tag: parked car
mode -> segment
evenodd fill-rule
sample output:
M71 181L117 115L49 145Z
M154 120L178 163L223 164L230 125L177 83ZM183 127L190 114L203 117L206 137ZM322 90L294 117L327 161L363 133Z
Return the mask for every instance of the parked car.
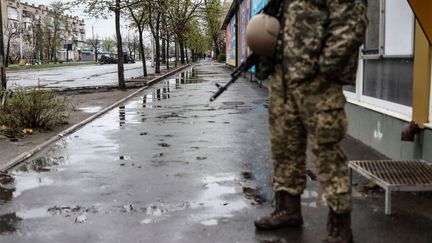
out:
M119 61L118 60L112 57L109 57L104 55L102 56L101 57L98 62L101 64L115 64Z

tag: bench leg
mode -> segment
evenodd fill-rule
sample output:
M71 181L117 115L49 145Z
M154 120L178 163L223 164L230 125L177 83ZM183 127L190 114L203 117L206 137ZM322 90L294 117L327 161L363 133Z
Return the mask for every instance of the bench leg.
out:
M391 191L388 187L385 192L385 214L387 215L391 215Z

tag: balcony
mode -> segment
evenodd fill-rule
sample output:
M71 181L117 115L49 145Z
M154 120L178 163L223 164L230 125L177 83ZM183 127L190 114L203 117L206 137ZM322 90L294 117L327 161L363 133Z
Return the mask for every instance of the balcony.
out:
M25 23L31 23L32 21L30 17L23 17L22 21Z

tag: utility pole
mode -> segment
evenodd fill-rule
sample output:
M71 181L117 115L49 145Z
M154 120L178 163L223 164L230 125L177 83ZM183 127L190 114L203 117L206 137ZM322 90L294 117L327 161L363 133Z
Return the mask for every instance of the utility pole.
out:
M4 64L5 63L4 56L4 44L3 25L2 6L1 2L3 2L0 0L0 71L1 87L5 88L5 89L7 88L7 84L6 75Z

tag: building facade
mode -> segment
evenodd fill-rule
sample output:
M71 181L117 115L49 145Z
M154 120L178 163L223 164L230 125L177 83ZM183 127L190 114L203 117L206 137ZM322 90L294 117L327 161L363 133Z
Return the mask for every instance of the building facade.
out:
M352 136L392 159L421 159L432 163L432 96L431 84L432 54L431 48L432 32L432 1L410 0L368 0L368 12L369 24L367 30L365 42L361 49L356 86L346 86L344 92L348 101L346 107L349 123L348 133ZM249 53L245 40L244 31L250 17L260 12L263 7L267 4L268 0L238 0L233 2L222 27L227 32L227 65L238 66ZM405 136L402 140L402 132L413 136Z
M31 4L17 0L0 0L2 4L2 16L3 26L7 29L12 26L19 27L21 33L18 38L22 49L23 43L31 46L37 48L36 40L38 36L43 34L44 42L49 41L50 36L56 35L52 53L57 61L64 61L69 60L76 61L80 60L80 53L81 49L85 44L86 37L85 24L84 20L78 18L78 17L56 12L45 5L37 5ZM28 58L32 58L47 60L47 56L40 53ZM23 50L20 51L22 55Z

